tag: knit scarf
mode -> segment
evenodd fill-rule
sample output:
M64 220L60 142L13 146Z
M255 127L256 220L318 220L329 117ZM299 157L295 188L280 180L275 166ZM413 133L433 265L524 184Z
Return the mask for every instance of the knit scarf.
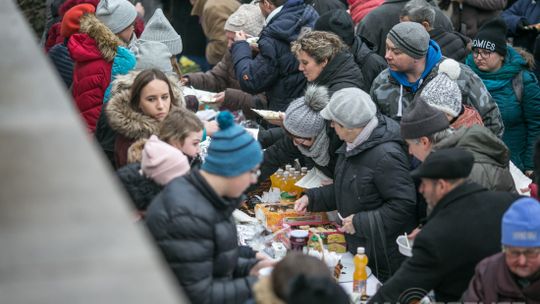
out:
M378 125L378 120L376 116L374 116L359 134L356 138L352 143L346 143L346 151L348 152L354 149L368 140L374 130Z
M315 163L321 166L327 166L330 160L330 156L328 152L330 140L324 129L319 134L315 139L314 143L309 147L307 147L300 145L297 146L298 150L304 155L314 160Z

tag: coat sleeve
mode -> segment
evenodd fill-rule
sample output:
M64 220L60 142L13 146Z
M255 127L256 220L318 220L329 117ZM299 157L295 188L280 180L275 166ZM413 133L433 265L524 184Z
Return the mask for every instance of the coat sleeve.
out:
M525 152L523 156L523 163L526 170L534 170L534 158L533 160L535 144L540 137L540 87L537 79L532 72L526 70L523 74L523 84L524 88L523 93L522 109L524 114L525 124L527 128L527 144Z
M422 233L421 231L415 242L413 249L413 256L405 261L397 271L378 291L368 302L372 304L379 303L394 303L398 302L405 303L410 303L420 299L436 286L438 285L442 277L441 272L444 268L435 245L427 240L419 238Z
M263 162L260 167L261 173L259 180L263 181L270 177L280 166L283 166L288 163L291 163L295 160L293 159L302 157L301 152L294 145L291 139L287 137L283 137L264 151Z
M474 275L469 284L468 289L464 293L462 297L462 302L469 303L477 303L484 302L485 298L484 294L483 281L483 275L481 270L483 267L481 266L483 262L480 262L476 267Z
M507 2L506 0L464 0L464 3L477 8L484 10L492 11L501 10L505 9Z
M219 92L223 91L229 87L230 83L227 71L227 67L225 62L222 60L215 65L212 69L206 72L200 72L188 74L185 76L189 78L189 84L197 89L204 90L212 92Z
M386 62L384 58L375 53L371 53L365 63L363 67L361 67L364 75L365 81L368 85L368 89L372 87L373 81L382 71L388 67Z
M209 9L205 8L201 22L206 36L208 40L208 43L206 49L206 57L210 65L215 65L222 59L227 50L227 40L225 34L224 27L225 23L229 16L226 11L212 6Z
M235 70L235 74L242 90L252 94L257 94L266 90L277 78L279 74L278 65L275 52L268 42L261 41L259 44L260 52L255 58L252 58L252 50L248 43L244 41L237 41L232 46L232 50L233 62Z
M322 187L310 189L305 193L309 197L308 211L312 212L316 212L331 211L338 209L335 202L335 191L334 184L330 184L332 185L327 185Z
M242 110L246 117L252 119L258 116L250 109L265 109L267 106L267 100L264 94L253 95L236 89L229 88L225 90L225 96L224 101L221 106L222 108L234 111L238 110Z
M508 29L511 34L516 34L517 25L522 19L526 19L524 15L525 15L524 8L526 8L526 5L529 0L520 0L516 2L510 7L502 12L501 16L504 20L507 25Z
M389 152L379 160L374 177L374 182L381 198L384 202L382 206L377 209L380 213L383 220L386 235L395 235L405 232L400 230L405 226L414 226L416 211L416 195L415 186L409 172L409 161L404 153ZM355 215L353 219L353 224L358 236L365 238L369 235L370 228L368 216L367 212L360 212ZM392 179L387 177L392 175Z
M462 70L458 80L458 85L463 95L463 103L474 107L479 113L483 120L485 126L493 132L497 137L502 138L504 127L500 111L496 103L480 78L467 66L463 64L459 64Z

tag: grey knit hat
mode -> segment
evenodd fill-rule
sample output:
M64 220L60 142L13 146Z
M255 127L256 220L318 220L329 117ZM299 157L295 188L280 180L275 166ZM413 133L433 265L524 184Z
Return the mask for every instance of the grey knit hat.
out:
M319 112L328 104L329 100L328 90L322 86L308 85L304 96L297 99L290 103L285 113L284 128L290 133L295 136L307 138L315 137L324 129L325 125L324 119Z
M321 111L321 116L327 120L331 120L336 122L349 129L362 127L366 126L377 113L377 109L369 94L357 88L346 88L339 90L333 94L328 105Z
M421 24L414 22L402 22L395 25L388 33L387 38L399 49L411 57L417 59L424 57L427 53L429 45L430 37L426 30Z
M459 76L461 69L458 62L452 59L445 59L439 66L438 75L435 77L425 86L420 95L422 99L428 104L448 114L453 117L457 117L460 115L462 108L462 94L456 80Z
M148 21L143 32L138 40L151 41L155 41L160 42L164 44L168 47L169 51L172 55L177 55L181 53L183 48L182 40L180 36L174 29L167 18L164 15L162 10L159 8L155 10L155 11L152 17Z
M134 23L137 13L133 4L127 0L100 0L99 4L98 4L96 9L95 16L111 30L114 34L118 34Z
M225 30L234 32L239 31L243 31L251 36L258 37L263 27L265 20L258 5L250 4L243 4L232 14L228 18L224 26Z
M445 114L439 110L430 106L420 98L413 100L412 109L402 117L400 124L401 128L401 136L405 139L417 139L425 136L429 136L437 132L447 129L449 126L449 121Z
M172 56L168 49L166 45L162 43L154 41L141 41L139 40L135 48L133 48L135 53L137 62L135 68L136 70L153 69L153 68L158 69L167 74L171 74L173 71L173 69L170 58Z

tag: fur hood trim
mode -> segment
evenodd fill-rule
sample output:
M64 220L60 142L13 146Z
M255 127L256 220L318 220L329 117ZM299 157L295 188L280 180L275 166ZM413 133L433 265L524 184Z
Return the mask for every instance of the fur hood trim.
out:
M92 14L87 14L80 18L80 32L85 33L90 37L96 41L96 44L100 52L104 59L108 62L112 62L117 54L117 47L125 44L105 25L101 22Z
M285 304L285 302L278 298L273 291L273 288L271 280L269 276L267 276L260 279L254 284L253 289L254 297L257 304Z
M147 138L154 134L158 134L160 126L159 121L140 112L134 111L131 107L129 103L131 96L131 87L136 77L141 71L132 71L125 75L118 75L116 79L113 83L111 97L105 109L111 128L127 138L134 139ZM169 76L169 79L173 89L173 93L178 100L179 106L184 107L184 101L182 92L179 85L179 81ZM175 105L171 105L171 110L175 108Z

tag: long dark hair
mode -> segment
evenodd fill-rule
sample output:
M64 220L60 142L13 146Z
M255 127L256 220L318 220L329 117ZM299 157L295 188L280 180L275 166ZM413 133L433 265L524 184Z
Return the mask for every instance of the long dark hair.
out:
M139 107L142 89L149 83L153 80L157 80L156 79L164 81L168 85L171 104L178 106L178 102L172 91L171 83L166 75L161 71L157 69L148 69L144 70L137 75L132 85L131 91L130 105L134 111L140 112L141 111Z

